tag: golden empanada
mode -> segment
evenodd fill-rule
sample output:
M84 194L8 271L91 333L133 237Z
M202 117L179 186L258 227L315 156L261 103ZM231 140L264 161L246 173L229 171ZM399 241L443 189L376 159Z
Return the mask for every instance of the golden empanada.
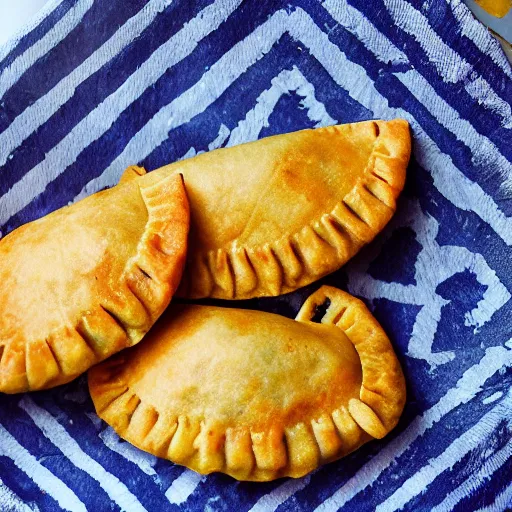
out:
M396 209L396 199L403 187L411 146L407 121L397 119L393 121L373 121L335 126L270 137L256 142L214 151L158 169L149 174L156 180L171 173L183 173L191 208L190 246L186 269L178 295L192 298L211 297L234 299L280 295L306 285L337 269L375 236L390 219ZM129 176L146 171L132 167L127 171Z
M188 203L181 175L170 175L147 183L141 178L99 193L23 226L6 236L0 243L0 391L10 393L48 388L70 381L92 365L118 351L139 341L167 306L179 282L185 260L189 222Z
M89 388L97 413L123 437L140 448L205 474L220 471L242 480L265 481L285 476L300 477L324 463L340 458L373 438L383 438L396 424L404 406L405 390L403 374L390 342L383 330L361 301L335 288L323 287L307 299L295 320L265 312L194 305L172 305L142 343L89 370ZM320 324L309 321L325 301L329 304Z

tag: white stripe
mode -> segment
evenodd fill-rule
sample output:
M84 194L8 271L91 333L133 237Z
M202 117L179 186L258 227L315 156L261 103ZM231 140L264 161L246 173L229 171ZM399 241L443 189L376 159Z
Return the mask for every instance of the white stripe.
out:
M203 74L199 81L169 104L161 109L130 141L121 153L100 176L87 184L77 198L81 198L98 189L105 183L115 183L125 166L125 162L136 162L142 160L151 153L153 149L167 139L169 131L188 122L195 116L202 112L225 92L228 87L244 72L266 54L277 40L286 32L289 18L285 11L280 10L243 40L237 43ZM0 224L2 224L2 214L0 210Z
M88 183L76 199L80 198L116 182L123 169L134 162L142 160L167 138L168 130L184 124L203 111L221 95L229 85L258 60L263 57L287 29L294 38L303 42L336 82L350 94L354 99L381 118L403 117L409 120L419 143L415 145L417 161L431 173L438 190L457 207L466 211L475 211L507 244L512 245L512 218L505 217L492 198L454 166L449 156L442 153L413 117L402 109L390 108L386 99L376 90L372 81L361 66L348 60L341 50L316 26L304 11L298 9L289 16L283 11L279 11L242 41L238 43L207 71L197 83L168 105L162 108L131 140L122 152L99 177ZM15 214L18 210L15 204L24 199L25 205L33 199L25 192L33 188L25 186L11 199L6 198L5 205L0 204L0 224L4 223L10 215L3 213L9 207L8 213Z
M507 245L512 246L512 218L505 215L499 208L495 201L476 183L467 178L453 163L449 156L441 152L432 139L426 134L412 117L406 113L406 117L410 122L417 139L423 139L416 147L414 154L419 164L431 174L435 186L439 192L453 204L463 211L473 211L497 233Z
M19 401L19 406L29 415L36 425L49 440L78 468L84 471L100 485L111 499L122 509L132 512L147 512L146 510L138 500L118 478L105 470L102 466L83 451L75 440L68 433L64 428L49 412L36 405L27 394Z
M28 48L0 73L0 98L4 95L7 90L39 59L46 54L68 35L78 24L93 4L93 0L79 0L54 26L51 30L47 33L32 46Z
M431 512L448 512L454 509L457 504L463 499L471 495L478 488L484 485L491 479L492 475L504 465L512 456L512 442L508 442L503 448L496 452L483 462L483 465L458 487L453 491L447 495L443 501L431 510ZM506 413L510 414L510 408Z
M45 187L65 169L74 162L83 149L103 135L112 125L122 111L132 103L167 70L189 55L197 46L198 42L216 29L240 4L241 0L217 0L204 9L177 33L161 46L115 91L83 119L54 147L46 155L45 159L33 168L0 199L0 224L5 223L9 218L28 204L35 197L44 191Z
M451 9L455 18L458 22L461 29L461 35L468 37L483 53L487 55L510 77L512 77L512 70L511 66L499 44L494 37L492 37L488 30L482 29L482 24L474 16L462 0L446 0L446 2Z
M491 347L485 350L485 354L481 361L465 371L455 387L451 389L434 405L412 421L406 429L396 438L389 443L385 447L329 498L324 501L314 512L332 512L336 511L365 489L376 481L380 474L406 452L412 443L427 432L447 414L457 407L470 401L479 392L486 381L502 368L512 366L512 351L502 347Z
M407 112L401 109L389 107L387 99L378 92L363 67L348 60L341 50L318 28L304 12L298 9L291 16L297 15L296 23L290 23L290 34L308 46L311 52L336 82L343 88L357 101L375 114L378 118L403 117L409 121L418 142L415 146L415 155L418 162L431 173L436 187L445 197L462 210L473 211L492 227L507 244L512 245L512 218L506 217L500 210L492 198L484 192L478 184L471 181L454 166L449 156L441 152L434 142L424 131L417 121Z
M111 186L117 182L120 172L126 167L125 162L140 161L156 147L167 138L168 131L185 123L204 110L220 96L232 82L265 54L287 29L287 14L283 11L277 11L271 19L259 27L242 41L238 43L211 67L194 86L159 111L157 115L138 132L123 151L100 176L90 181L74 199L76 201L106 186ZM317 127L336 123L330 116L323 105L314 98L314 89L295 66L290 70L285 70L272 80L272 87L260 94L256 101L256 106L247 113L246 117L232 132L227 145L230 146L257 139L262 127L268 124L268 118L283 93L297 90L298 94L304 97L304 105L308 110L308 117L315 122ZM213 89L216 94L209 94Z
M512 505L512 483L498 496L493 504L480 508L476 512L502 512Z
M292 70L284 70L272 79L270 88L263 91L256 100L255 106L248 111L244 119L240 121L232 131L226 146L228 147L257 139L263 127L267 127L269 119L282 95L294 91L303 98L302 103L307 112L308 118L315 123L315 127L326 126L336 124L336 120L330 117L323 104L316 99L314 87L310 84L296 66L292 66Z
M502 391L498 391L494 393L493 394L482 400L482 403L487 405L488 404L493 402L497 400L503 396L503 392Z
M407 1L403 0L382 0L396 26L414 38L419 44L427 56L430 62L436 67L438 74L442 77L445 82L453 83L457 83L465 79L472 70L472 66L454 50L446 44L432 28L425 17Z
M315 56L339 84L350 92L358 91L353 97L380 117L399 116L408 118L423 143L418 145L416 155L420 164L431 171L436 187L451 201L462 210L473 210L497 232L508 244L512 244L512 219L505 217L491 198L477 184L472 182L455 168L448 156L441 153L433 142L410 115L400 109L390 109L385 99L377 91L362 67L347 60L343 53L318 28L304 12L299 9L288 18L292 35L306 42ZM193 87L160 111L130 142L99 179L93 181L90 186L85 187L84 192L93 191L105 176L108 182L118 176L122 169L134 161L140 161L167 137L164 119L171 117L171 127L179 126L208 107L227 87L236 78L267 51L286 29L286 13L279 11L273 17L244 40L236 45L219 60ZM67 161L75 158L73 152L61 151L61 143L46 157L53 162L43 180L38 172L46 161L35 167L0 200L0 225L32 200L61 169L66 166ZM75 135L73 130L63 142ZM31 197L26 193L27 189L35 194ZM212 76L216 70L222 77ZM94 132L93 126L89 126L89 133ZM224 65L231 71L225 72ZM79 152L84 146L78 145ZM265 35L263 43L261 31ZM61 163L58 158L67 160ZM221 80L226 76L230 80Z
M303 478L297 479L291 479L260 498L248 512L273 512L282 504L296 493L305 488L309 484L312 474L311 474Z
M50 0L38 11L37 15L28 22L16 32L4 43L0 45L0 62L4 60L18 45L23 37L35 28L61 4L61 0Z
M141 471L152 477L154 477L159 486L161 481L153 467L156 463L158 458L137 448L129 443L121 439L111 427L108 427L98 435L107 447L137 465ZM205 477L187 469L170 485L165 494L166 498L173 504L179 504L185 502L201 481L204 481Z
M5 456L11 459L17 467L21 469L36 485L58 503L61 508L74 512L87 512L85 505L79 499L72 490L67 487L63 482L52 474L48 469L43 466L22 446L17 441L1 424L0 426L0 455Z
M512 180L512 164L502 155L497 147L486 137L477 132L470 122L460 117L459 113L442 98L436 92L427 80L415 68L403 73L394 74L408 89L429 111L442 126L452 133L469 147L472 153L475 165L487 164L489 168L493 166L503 179ZM370 21L356 9L346 4L346 0L328 0L324 2L324 7L337 22L345 26L359 38L362 31L361 27L365 27L368 32L378 31ZM506 125L512 125L512 115L510 105L499 98L483 78L479 77L466 86L469 94L476 100L485 104L502 116L505 121ZM365 45L379 60L386 62L394 52L400 51L390 40L384 37L378 40L372 37L367 39Z
M175 479L165 493L165 495L171 504L181 505L181 504L186 502L190 495L194 492L197 487L206 477L188 469L185 469L183 473L179 477Z
M103 427L103 421L97 416L95 412L84 412L85 416L93 423L94 427L98 430Z
M498 425L505 419L510 423L512 416L512 401L510 393L500 404L487 413L474 425L454 441L437 457L429 459L428 463L406 481L390 496L375 509L376 512L394 512L402 508L419 494L423 493L434 480L446 470L451 468L467 454L485 441ZM512 453L512 444L507 451Z
M134 464L143 472L149 476L154 477L154 481L159 481L156 473L153 467L155 466L158 459L154 456L137 448L128 442L120 438L114 430L110 426L104 427L100 418L94 413L86 413L85 414L91 421L97 430L101 430L98 436L107 448L118 454L130 462ZM80 386L76 392L68 393L63 397L67 400L82 404L90 397L87 391L87 384L85 383L85 388ZM60 408L57 408L57 416L59 413L66 414Z
M338 122L329 115L323 103L320 102L316 99L314 86L305 78L296 66L294 65L287 78L289 81L289 91L295 91L297 95L302 97L301 104L306 110L308 118L315 123L314 128L329 126L337 123Z
M471 97L504 119L503 127L507 129L512 129L512 107L510 103L501 98L491 89L487 86L487 82L481 77L476 77L475 79L465 84L465 89Z
M431 351L444 306L450 302L436 293L438 286L454 275L469 270L486 289L482 297L472 309L464 312L464 325L475 327L475 332L488 322L496 312L510 300L511 295L481 254L471 252L465 247L438 244L439 222L433 217L424 213L418 200L402 200L400 214L394 217L385 233L365 252L364 256L351 261L346 268L349 279L348 290L351 294L365 297L369 300L383 298L404 304L412 304L421 306L414 322L407 349L407 356L425 360L433 368L438 365L447 363L455 358L454 351ZM370 264L380 253L383 245L395 230L402 227L412 228L421 247L414 264L414 276L417 283L406 285L393 282L389 283L373 278L368 271ZM436 272L431 272L434 267Z
M0 510L7 512L7 511L14 512L36 512L40 510L33 502L30 506L26 503L7 486L0 477Z
M291 70L284 70L272 79L270 88L263 91L256 100L255 106L247 112L245 118L238 122L237 126L231 131L222 123L217 137L207 145L210 151L218 148L226 142L227 147L250 141L256 140L262 129L268 126L269 118L282 95L295 92L302 97L301 104L306 111L309 119L315 123L315 127L328 126L337 122L329 116L323 104L316 99L313 85L309 83L297 67L293 66ZM183 156L177 159L177 161L193 157L205 151L197 151L191 146ZM103 182L103 186L113 185L118 177L112 176L113 181L107 185ZM82 197L78 195L73 201L78 201ZM102 175L102 179L107 179L106 175Z
M170 4L173 0L155 0L146 4L136 15L131 18L120 28L99 48L44 95L39 98L12 121L8 129L0 134L0 166L5 164L11 152L15 149L54 114L63 105L74 95L78 85L105 65L141 34L154 20L158 14Z
M428 20L406 0L383 0L385 5L395 24L402 30L413 37L419 44L425 53L430 62L434 65L438 73L445 82L450 83L455 83L471 81L472 66L454 50L444 42L429 24ZM481 83L484 84L486 89L493 90L490 84L481 77ZM481 31L486 30L481 26ZM492 92L497 95L496 91Z
M121 439L111 427L106 427L99 435L100 438L106 446L106 447L122 456L122 457L138 466L138 468L146 474L152 477L157 475L153 467L157 461L157 457L141 450L140 450L126 441Z
M322 5L335 20L346 29L360 40L368 50L374 54L380 62L398 64L402 63L405 64L409 63L407 56L397 47L366 18L362 13L352 6L347 3L347 0L324 0Z
M291 70L284 70L272 79L270 88L263 91L257 98L255 107L248 111L244 119L238 122L237 126L231 131L222 123L217 137L207 145L210 151L219 148L225 142L227 147L250 141L256 140L263 127L268 127L268 120L280 98L284 94L295 92L302 97L301 104L306 111L309 119L315 123L315 127L328 126L337 122L329 116L323 104L316 99L313 85L309 83L295 65ZM193 146L182 156L176 161L187 159L205 152L203 151L196 151ZM73 201L78 201L82 197L78 195Z
M216 149L222 146L222 145L226 140L229 136L230 132L229 128L225 125L221 124L218 135L217 136L208 146L208 150L212 151L210 150Z
M419 102L425 106L440 124L468 146L472 154L472 164L476 166L481 165L495 170L502 180L507 180L508 186L512 191L512 163L506 159L492 141L478 132L468 120L461 118L457 111L447 103L444 99L437 95L434 89L423 76L414 70L403 73L399 73L395 75L407 88ZM509 106L508 122L512 123ZM492 176L483 174L482 178L495 178Z

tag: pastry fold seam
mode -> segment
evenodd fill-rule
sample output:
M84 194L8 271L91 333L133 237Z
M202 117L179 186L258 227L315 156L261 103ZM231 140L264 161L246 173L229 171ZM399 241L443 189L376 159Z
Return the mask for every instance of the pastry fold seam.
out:
M383 437L396 426L405 404L406 394L405 381L401 367L389 339L380 325L362 301L334 287L322 286L306 300L296 317L297 321L307 321L314 317L317 307L330 301L320 323L337 326L353 344L361 360L362 370L362 381L359 398L350 399L349 412L358 424L371 436L379 439Z
M279 240L256 247L240 245L237 239L233 240L228 247L217 248L195 254L189 264L187 272L200 277L195 279L201 286L192 286L191 281L186 279L178 291L178 295L196 299L210 297L228 299L241 299L259 296L275 296L290 292L321 278L339 268L377 235L390 220L396 209L396 201L404 185L406 168L410 152L410 139L406 122L401 120L387 122L373 121L377 134L363 174L349 192L329 211L304 226L297 232L283 236ZM391 129L400 130L398 136L392 136ZM336 126L325 129L337 130Z
M181 176L168 176L148 188L141 182L132 182L115 187L119 197L123 197L119 192L125 187L133 187L124 190L140 194L146 210L145 224L132 256L127 259L115 282L106 282L107 294L93 295L86 307L72 314L58 326L49 328L49 332L40 339L18 335L14 338L3 340L0 362L0 392L12 393L44 389L71 381L90 367L128 346L137 344L168 304L179 283L185 262L186 252L184 248L188 231L188 204ZM76 278L78 288L81 280L79 273ZM100 275L97 279L109 279ZM82 225L77 224L76 229L80 229Z

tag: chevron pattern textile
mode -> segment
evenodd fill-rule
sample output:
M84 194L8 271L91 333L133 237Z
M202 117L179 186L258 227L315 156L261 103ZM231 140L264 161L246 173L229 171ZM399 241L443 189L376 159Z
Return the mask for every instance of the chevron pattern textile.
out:
M351 455L298 480L286 479L264 484L241 483L223 475L203 476L133 448L96 416L84 378L50 391L0 397L0 511L232 511L236 512L305 511L504 511L512 504L512 69L498 44L458 0L65 0L49 2L37 21L0 49L0 229L3 236L22 224L101 189L114 185L127 165L139 163L149 169L210 150L300 129L379 118L403 117L409 121L415 141L407 182L395 217L380 236L341 270L288 296L243 302L242 306L277 312L293 317L308 294L322 284L332 284L362 298L388 332L407 376L408 402L399 426L385 439L372 442Z

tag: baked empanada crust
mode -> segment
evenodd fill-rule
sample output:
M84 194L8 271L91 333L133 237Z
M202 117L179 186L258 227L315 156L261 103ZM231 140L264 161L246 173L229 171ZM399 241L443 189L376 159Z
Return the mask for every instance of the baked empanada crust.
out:
M188 203L182 179L179 175L172 175L149 184L134 180L94 195L19 228L0 240L0 311L0 392L11 393L49 388L70 381L96 363L116 352L139 341L165 309L178 285L185 262L189 221Z
M202 473L223 472L241 480L266 481L285 476L300 477L322 464L342 457L373 438L382 438L397 424L405 402L405 386L402 372L390 342L381 327L361 301L335 288L323 287L307 299L295 320L264 312L193 305L172 305L139 346L124 351L89 371L89 388L97 413L123 437L139 448ZM311 322L319 304L331 301L320 324Z
M411 148L409 129L406 121L397 119L392 121L371 121L296 132L267 138L251 143L214 151L158 169L148 174L148 179L157 179L170 173L180 173L184 175L191 207L191 223L190 246L187 265L178 295L190 298L213 297L227 299L243 299L260 296L274 296L292 291L308 284L339 268L378 233L390 219L396 208L396 200L403 187ZM126 174L144 173L144 169L131 167Z

